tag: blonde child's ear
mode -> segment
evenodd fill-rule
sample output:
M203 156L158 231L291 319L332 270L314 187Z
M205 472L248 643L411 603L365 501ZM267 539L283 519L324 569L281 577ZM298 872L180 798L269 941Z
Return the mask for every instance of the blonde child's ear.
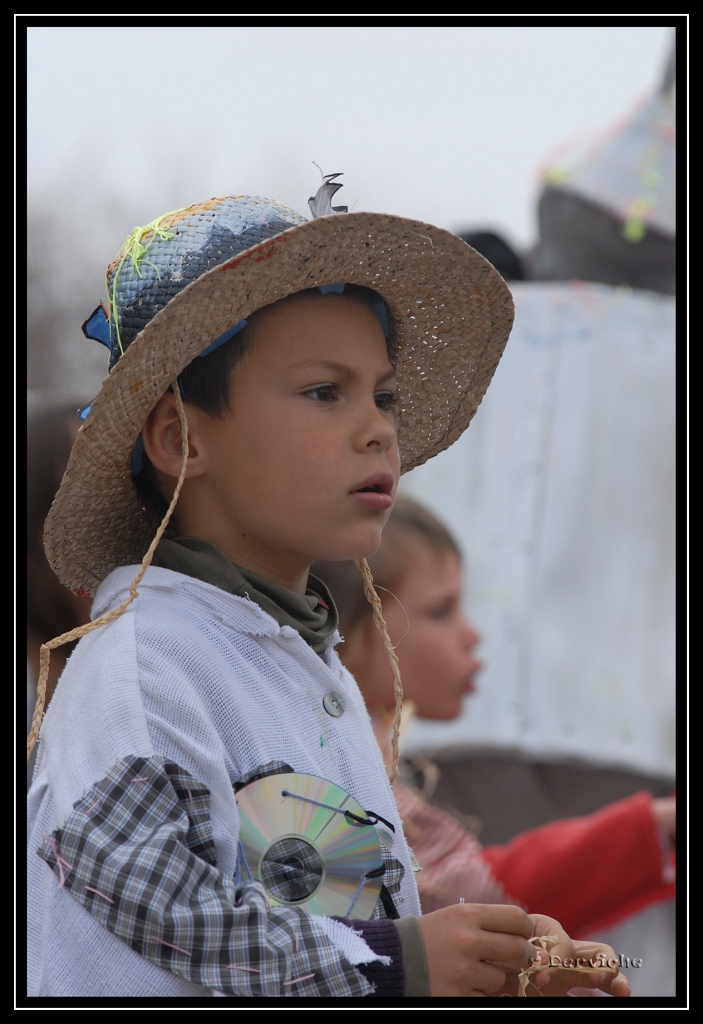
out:
M150 414L142 430L142 438L146 455L157 472L176 480L181 472L182 462L182 444L181 427L178 411L173 393L169 391L164 394ZM187 408L189 455L185 477L190 478L200 475L204 472L203 446L198 426L200 410L191 406Z
M368 650L367 644L368 640L367 630L369 625L373 626L373 622L370 616L363 618L361 622L356 623L350 632L345 632L342 645L338 649L340 659L346 668L356 677L358 668L365 663Z

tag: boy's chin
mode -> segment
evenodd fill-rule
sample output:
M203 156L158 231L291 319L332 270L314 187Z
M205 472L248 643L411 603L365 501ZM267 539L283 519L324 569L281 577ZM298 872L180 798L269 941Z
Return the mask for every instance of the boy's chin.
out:
M416 713L418 717L431 721L451 721L457 718L461 713L463 709L463 703L449 702L439 706L431 700L428 705L424 708L421 701L417 703ZM401 680L402 678L402 669L401 671Z
M378 550L382 537L382 527L378 525L361 531L356 531L353 536L329 545L325 554L319 554L315 557L325 561L348 561L357 559L368 558Z

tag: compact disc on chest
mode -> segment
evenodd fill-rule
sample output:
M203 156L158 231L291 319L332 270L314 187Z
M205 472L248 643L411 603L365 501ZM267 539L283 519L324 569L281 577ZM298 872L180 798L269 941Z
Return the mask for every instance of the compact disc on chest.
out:
M240 818L240 878L254 878L263 884L272 905L303 906L309 913L367 920L371 918L380 893L384 868L379 839L366 811L343 789L324 779L310 775L292 773L269 776L251 783L240 790L236 796Z

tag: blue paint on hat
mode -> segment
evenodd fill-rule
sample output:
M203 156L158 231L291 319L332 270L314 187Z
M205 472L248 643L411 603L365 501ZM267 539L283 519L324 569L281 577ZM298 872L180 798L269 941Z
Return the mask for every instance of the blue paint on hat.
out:
M371 307L377 318L382 328L385 337L388 339L390 335L390 320L387 307L385 302L378 293L374 293L374 297L371 303ZM345 282L320 286L317 289L319 293L323 295L333 293L338 294L342 294L346 286Z
M371 304L373 310L379 321L386 339L390 337L390 323L386 304L380 296L376 295Z
M96 340L110 349L111 345L109 321L101 304L91 314L82 325L82 329L85 336L92 340Z

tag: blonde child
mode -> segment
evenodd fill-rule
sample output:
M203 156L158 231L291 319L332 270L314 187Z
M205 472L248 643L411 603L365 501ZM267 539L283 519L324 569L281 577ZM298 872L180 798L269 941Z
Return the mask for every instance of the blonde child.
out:
M29 992L30 996L130 997L391 997L517 994L517 975L534 957L533 938L552 934L556 954L575 956L576 948L558 923L515 907L455 906L421 917L412 865L395 803L358 688L335 654L337 614L327 589L307 573L314 559L358 559L370 600L376 600L364 558L377 549L401 473L444 449L469 424L511 329L512 305L507 288L489 264L456 237L428 225L384 215L332 213L333 175L310 202L312 221L270 200L238 195L209 200L136 228L107 271L107 306L95 310L83 330L110 347L110 372L86 416L46 526L46 550L52 568L71 591L94 595L93 622L44 646L30 749L39 731L49 649L81 635L47 711L29 800ZM242 791L280 777L276 800L296 799L300 779L324 778L360 808L351 820L337 803L326 810L377 834L379 868L360 876L358 891L382 883L370 916L332 915L308 912L306 901L325 879L315 845L295 837L297 853L249 864L240 841ZM595 964L583 978L616 994L629 994L625 981ZM558 970L540 970L533 978L556 995L565 988ZM267 869L278 871L277 889L267 883Z
M589 816L555 822L523 833L504 846L481 847L472 834L447 812L430 805L415 789L397 779L393 787L406 835L422 868L417 880L424 913L456 903L462 897L470 902L518 903L530 911L539 905L576 936L590 934L653 902L673 896L671 844L675 834L675 799L655 799L645 791L608 806ZM481 637L464 615L461 549L444 524L427 508L408 496L398 495L386 526L380 548L369 560L375 583L383 595L386 623L399 658L406 700L425 719L448 720L458 717L467 696L474 692L481 664L475 652ZM340 614L341 659L357 680L384 749L389 757L389 724L394 713L392 678L352 565L337 563L315 563L313 570L329 587Z

